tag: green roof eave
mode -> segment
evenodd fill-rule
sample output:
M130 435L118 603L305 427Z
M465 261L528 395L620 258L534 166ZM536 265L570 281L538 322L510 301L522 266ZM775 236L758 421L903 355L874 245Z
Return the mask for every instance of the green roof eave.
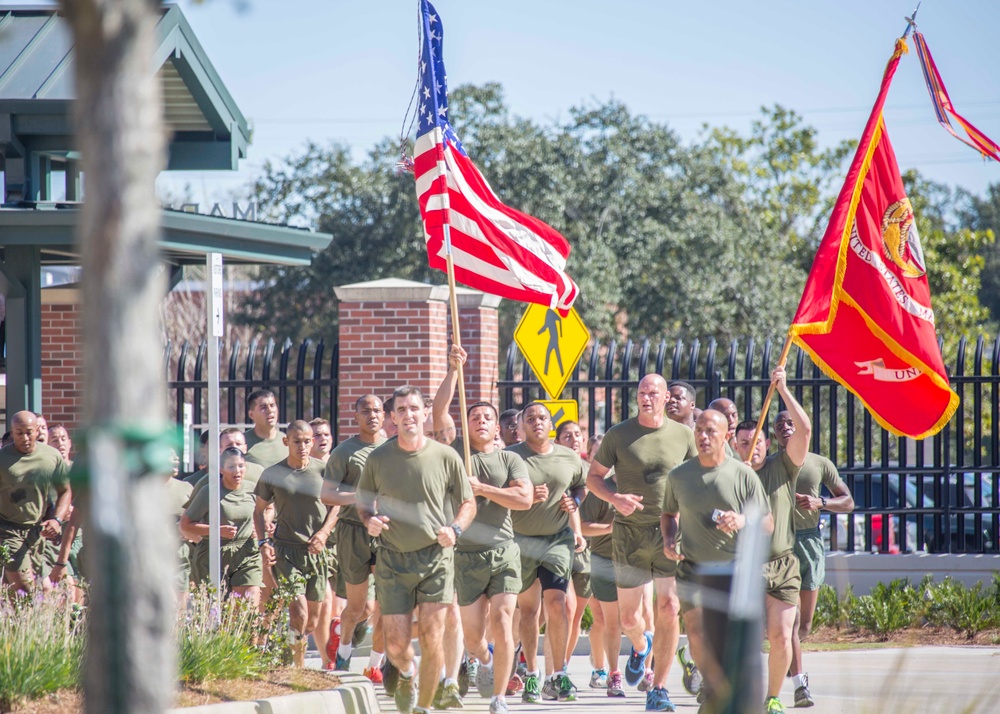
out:
M326 249L332 241L332 235L291 227L163 209L161 213L161 231L160 246L165 262L180 265L203 263L205 254L219 251L227 262L250 264L277 264L293 266L309 265L315 253ZM78 262L75 233L80 212L78 208L4 208L0 211L0 248L9 245L38 245L42 251L43 263L64 264Z

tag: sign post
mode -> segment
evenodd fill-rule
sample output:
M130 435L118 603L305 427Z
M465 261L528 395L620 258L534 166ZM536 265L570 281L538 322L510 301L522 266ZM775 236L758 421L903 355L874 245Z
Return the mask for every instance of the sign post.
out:
M590 339L590 334L574 307L564 319L556 311L542 305L532 304L526 310L514 332L514 338L540 383L551 399L558 400Z
M220 505L221 497L219 439L219 401L220 395L219 378L219 342L223 334L223 263L221 253L209 253L207 257L207 270L210 288L207 292L207 314L208 410L209 414L208 435L208 455L207 466L209 497L209 583L215 587L220 587L221 571Z

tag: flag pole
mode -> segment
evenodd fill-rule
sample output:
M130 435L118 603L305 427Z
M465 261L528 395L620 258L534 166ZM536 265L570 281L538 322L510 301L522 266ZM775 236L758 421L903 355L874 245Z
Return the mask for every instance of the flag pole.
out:
M449 216L446 208L446 219L443 225L444 240L446 249L446 258L450 308L453 333L453 341L456 346L461 347L459 323L459 317L451 239ZM460 408L464 464L468 476L472 477L471 460L471 450L469 438L468 420L464 379L464 365L460 360L457 369L459 404Z
M750 446L749 453L746 463L751 464L756 446L764 426L775 389L775 383L772 381L769 386L757 423ZM792 343L792 337L790 332L789 332L779 357L777 367L785 367Z

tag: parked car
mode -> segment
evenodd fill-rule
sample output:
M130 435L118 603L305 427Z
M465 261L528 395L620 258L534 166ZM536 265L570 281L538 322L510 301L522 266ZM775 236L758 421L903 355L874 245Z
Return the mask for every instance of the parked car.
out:
M944 502L943 495L935 486L942 477L931 475L876 474L855 474L852 492L855 501L854 522L854 552L906 553L922 551L931 552L948 552L943 535L938 533L937 522L943 523L943 514L934 514L938 501ZM997 542L992 531L997 514L992 508L992 496L997 475L990 473L981 474L981 490L976 488L976 473L962 473L961 499L956 498L957 473L952 476L948 525L951 552L997 552ZM836 550L847 550L847 530L850 517L839 514L831 518L836 525ZM830 515L822 518L826 546L830 549ZM883 543L882 518L889 518L889 539ZM886 514L881 509L916 509L916 513ZM871 540L865 538L865 520L871 515ZM905 538L901 541L899 528L900 518L905 522ZM884 499L883 481L889 495ZM871 484L869 500L866 478ZM917 483L922 480L922 494ZM981 518L977 527L977 511ZM901 485L904 496L900 500ZM830 495L824 488L824 495Z

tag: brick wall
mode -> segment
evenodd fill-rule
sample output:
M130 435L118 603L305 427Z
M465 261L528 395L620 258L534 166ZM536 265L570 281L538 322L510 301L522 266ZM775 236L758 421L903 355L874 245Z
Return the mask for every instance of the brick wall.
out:
M62 423L73 429L78 425L83 405L82 380L82 338L79 331L80 311L78 290L70 289L42 289L41 329L42 393L43 414L49 424Z
M339 305L339 435L341 440L357 433L353 418L353 404L359 396L370 392L385 399L396 388L405 384L415 385L431 398L446 374L450 326L447 288L397 279L388 279L343 286L336 289ZM495 400L497 372L497 298L463 288L459 293L462 344L470 353L470 365L466 375L467 401ZM452 405L452 413L459 424L458 397Z

